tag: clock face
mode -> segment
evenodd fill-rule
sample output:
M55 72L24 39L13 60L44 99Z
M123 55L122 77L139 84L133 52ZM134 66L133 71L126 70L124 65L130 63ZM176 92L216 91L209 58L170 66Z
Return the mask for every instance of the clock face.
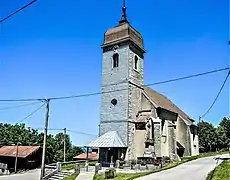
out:
M117 99L112 99L111 102L112 105L113 103L114 107L117 103Z

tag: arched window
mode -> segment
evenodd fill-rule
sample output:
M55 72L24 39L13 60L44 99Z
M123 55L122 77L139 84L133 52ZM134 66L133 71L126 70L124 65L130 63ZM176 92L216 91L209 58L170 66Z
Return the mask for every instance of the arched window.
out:
M139 56L135 55L134 60L134 69L137 70L138 70L138 57Z
M118 67L119 61L119 55L120 54L116 53L114 54L113 55L113 68Z

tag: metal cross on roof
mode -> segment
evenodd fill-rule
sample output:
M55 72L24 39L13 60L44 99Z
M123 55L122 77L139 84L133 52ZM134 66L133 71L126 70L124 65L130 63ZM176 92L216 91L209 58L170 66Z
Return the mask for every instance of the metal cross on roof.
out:
M126 12L126 0L123 0L122 14L122 17L120 21L119 20L120 25L122 23L128 23Z

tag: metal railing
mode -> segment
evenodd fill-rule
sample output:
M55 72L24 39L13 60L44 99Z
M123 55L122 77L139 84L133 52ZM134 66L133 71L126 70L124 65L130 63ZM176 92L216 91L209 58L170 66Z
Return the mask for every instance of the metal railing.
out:
M63 165L74 164L81 164L86 163L81 167L85 167L87 172L88 170L87 166L84 166L88 164L85 162L90 162L86 160L78 160L76 161L60 162L54 163L47 165L45 165L45 176L41 179L45 180L49 179L49 178L58 173L62 171L62 167Z

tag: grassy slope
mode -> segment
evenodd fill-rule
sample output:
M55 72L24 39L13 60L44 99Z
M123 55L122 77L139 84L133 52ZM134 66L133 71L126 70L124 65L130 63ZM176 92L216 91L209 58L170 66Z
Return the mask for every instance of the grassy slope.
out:
M222 154L225 154L229 152L212 152L210 153L205 153L198 156L186 157L182 158L182 161L178 162L174 162L169 164L163 168L162 169L158 169L146 172L134 173L132 174L118 173L116 178L113 180L131 180L135 179L139 177L145 176L153 173L168 169L175 167L183 163L200 158L211 156ZM103 180L104 178L104 174L99 174L95 176L94 175L94 180Z
M230 161L225 161L221 163L216 169L213 175L212 179L211 178L211 174L212 176L213 171L209 173L208 178L207 176L207 180L225 180L230 180Z
M66 180L75 180L78 174L75 173L73 174L72 175L65 178L63 179Z

